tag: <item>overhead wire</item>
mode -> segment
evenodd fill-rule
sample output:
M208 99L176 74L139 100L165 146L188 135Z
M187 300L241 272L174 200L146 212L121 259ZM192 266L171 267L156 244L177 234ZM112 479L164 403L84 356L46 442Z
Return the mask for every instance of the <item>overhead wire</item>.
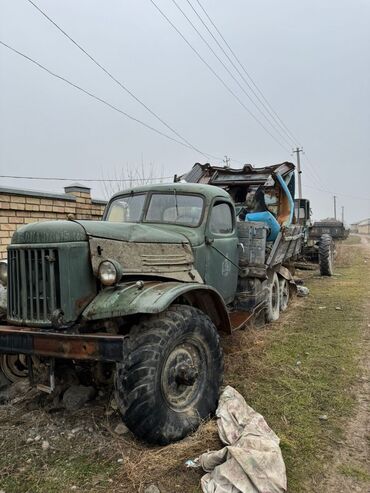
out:
M123 115L127 118L164 137L184 147L194 150L192 146L169 135L156 128L133 116L102 98L87 90L63 76L60 75L52 71L31 57L0 40L0 44L5 47L9 50L13 52L26 59L53 77L58 79L62 81L81 92L112 109L117 112Z
M223 160L220 157L201 151L184 137L174 128L170 125L146 104L138 97L122 82L118 79L107 69L93 56L74 39L32 0L27 0L28 2L71 42L84 54L108 76L112 80L122 89L144 108L161 123L194 150L205 157L219 160Z
M149 0L156 9L160 14L171 26L185 42L189 47L196 55L207 67L212 73L226 89L239 103L248 113L273 139L276 143L286 151L287 149L264 125L249 109L239 97L226 83L217 73L212 67L192 44L188 40L185 36L177 27L171 20L160 8L155 2L154 0Z
M107 178L102 179L84 178L73 178L51 177L41 177L27 176L5 175L0 175L0 178L15 179L35 180L54 181L67 181L98 182L121 182L144 181L158 181L173 178L173 176L168 176L141 178L136 179L134 178L124 179L118 178L120 179L105 179Z
M199 0L195 0L203 12L206 17L220 37L234 58L251 82L250 85L248 82L217 39L198 12L190 0L186 0L190 7L222 52L227 58L233 67L247 86L269 114L280 127L284 130L287 137L297 143L300 143L293 134L287 127L268 101L248 72L217 26ZM314 181L320 186L321 184L321 180L316 169L309 159L305 156L308 166L306 169ZM175 0L172 0L175 5L181 10ZM255 91L251 85L253 84L257 90ZM259 97L256 91L259 91L261 98ZM187 16L182 12L185 17ZM192 27L196 30L195 26ZM210 45L205 41L208 46ZM199 35L203 38L198 32Z
M317 180L320 184L321 186L322 182L322 181L316 167L307 156L305 151L303 154L305 159L310 166L311 169L314 175L316 176Z
M164 176L143 178L139 178L138 180L130 178L126 179L112 179L80 178L74 178L52 177L29 176L7 175L0 175L0 178L13 179L35 180L46 181L67 181L71 182L75 181L88 182L122 182L143 181L147 182L152 181L157 181L171 179L174 177L172 176ZM305 187L315 190L319 192L345 197L357 200L363 200L370 201L370 197L365 197L352 195L336 191L329 190L314 186L305 185Z
M352 199L359 200L370 201L370 197L366 197L353 195L335 191L325 189L307 185L304 185L308 188L315 190L319 192L325 193L333 195L340 196Z
M257 110L277 134L290 146L292 143L290 137L288 141L288 139L281 132L271 121L265 114L239 81L219 56L201 33L194 24L185 12L179 5L176 0L171 0L174 4L181 13L192 27L208 48L239 87L255 107ZM201 21L211 35L213 35L197 12L193 7L191 3L187 0L188 3ZM220 45L226 56L234 67L235 69L235 65ZM240 71L236 68L237 71L240 75Z
M283 124L278 122L282 120L277 116L275 118L272 112L259 96L243 75L205 22L190 0L186 0L190 7L212 38L246 85L264 108L285 133L289 140L289 141L279 133L289 145L294 137L288 130L284 128ZM179 5L176 0L171 0L191 25L207 46L242 89L244 92L263 116L267 119L266 115L261 110L250 96L231 73L207 41L202 35ZM306 167L306 170L316 184L321 185L321 181L315 168L305 155L309 167ZM199 5L208 19L219 34L221 38L229 49L232 50L223 36L204 8L198 0L196 0ZM250 77L244 66L242 67L249 77ZM234 52L233 53L234 57L238 60ZM276 131L278 130L269 122Z
M246 75L249 80L261 97L271 112L285 129L291 137L293 141L300 145L299 141L290 130L274 109L265 96L262 91L247 70L244 64L240 60L231 46L227 41L213 20L208 13L206 9L199 0L195 0L205 15L228 49L235 60L241 68Z
M190 0L186 0L192 10L215 42L222 52L227 58L233 67L250 90L257 99L274 120L282 128L289 139L293 139L294 142L298 142L293 135L273 109L261 91L251 77L248 72L224 37L199 0L196 1L209 21L212 25L237 62L241 67L261 95L262 100L237 67L221 44L212 32L198 12ZM321 185L321 180L318 173L313 165L305 155L309 167L306 167L306 170L316 184ZM204 39L182 10L177 4L176 0L172 0L177 7L192 25L210 49L214 53L213 49L209 45ZM248 96L256 107L257 107L254 101Z

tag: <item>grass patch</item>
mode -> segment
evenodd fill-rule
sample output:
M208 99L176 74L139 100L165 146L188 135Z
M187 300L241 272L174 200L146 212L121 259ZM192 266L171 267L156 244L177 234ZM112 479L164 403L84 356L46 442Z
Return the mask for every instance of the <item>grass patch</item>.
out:
M364 470L361 466L353 465L342 465L339 469L340 473L347 477L350 477L358 481L366 482L370 482L370 474Z
M332 278L313 277L307 283L310 289L310 297L296 301L296 307L289 311L282 321L257 334L252 348L248 348L248 336L241 333L227 357L227 382L236 387L246 398L249 404L265 416L269 424L279 436L288 473L289 491L300 493L311 490L303 485L309 478L320 473L324 459L330 459L331 452L342 439L344 419L350 415L355 401L350 389L358 367L359 346L363 316L362 312L365 297L369 294L368 282L369 268L363 261L363 255L360 250L351 251L351 265L335 269L337 276ZM319 419L324 415L328 416L327 420ZM242 367L244 378L239 374Z
M360 236L356 236L351 234L350 235L345 241L345 244L348 245L354 245L359 244L361 243L361 239Z
M54 457L45 457L40 461L37 459L30 463L26 463L23 467L17 468L14 472L1 482L2 488L8 493L19 493L23 491L58 493L71 490L73 486L79 491L93 491L87 488L93 487L95 491L108 491L110 484L109 479L116 468L113 464L105 462L96 458L83 455L72 457L59 454Z

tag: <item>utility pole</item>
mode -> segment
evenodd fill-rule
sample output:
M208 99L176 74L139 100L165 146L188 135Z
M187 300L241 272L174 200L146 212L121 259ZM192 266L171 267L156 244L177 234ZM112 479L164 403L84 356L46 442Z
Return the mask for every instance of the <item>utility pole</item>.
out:
M225 163L226 167L230 167L230 158L226 155L223 157L226 158L222 161Z
M344 206L341 207L342 211L342 222L344 225Z
M298 182L298 198L302 199L302 187L301 174L302 174L300 162L300 152L303 152L303 148L300 148L298 147L292 152L297 154L297 162Z
M337 215L336 200L337 198L334 194L333 198L334 202L334 218L337 219Z

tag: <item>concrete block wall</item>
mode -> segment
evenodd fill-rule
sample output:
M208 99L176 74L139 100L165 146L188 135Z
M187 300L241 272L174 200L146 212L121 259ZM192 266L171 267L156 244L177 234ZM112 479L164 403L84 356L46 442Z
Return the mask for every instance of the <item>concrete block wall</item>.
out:
M97 220L101 219L106 203L105 201L99 200L95 200L91 198L90 188L76 184L64 187L65 194L54 194L27 190L8 188L0 188L0 259L6 259L7 255L7 246L10 242L12 236L18 227L33 222L49 220L63 220L67 219L69 214L73 214L76 219L86 219Z

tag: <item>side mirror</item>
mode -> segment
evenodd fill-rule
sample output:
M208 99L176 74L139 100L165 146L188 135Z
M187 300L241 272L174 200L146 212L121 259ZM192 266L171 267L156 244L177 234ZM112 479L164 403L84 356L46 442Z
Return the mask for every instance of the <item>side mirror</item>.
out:
M214 239L207 237L205 237L205 244L208 245L212 245L214 241Z

